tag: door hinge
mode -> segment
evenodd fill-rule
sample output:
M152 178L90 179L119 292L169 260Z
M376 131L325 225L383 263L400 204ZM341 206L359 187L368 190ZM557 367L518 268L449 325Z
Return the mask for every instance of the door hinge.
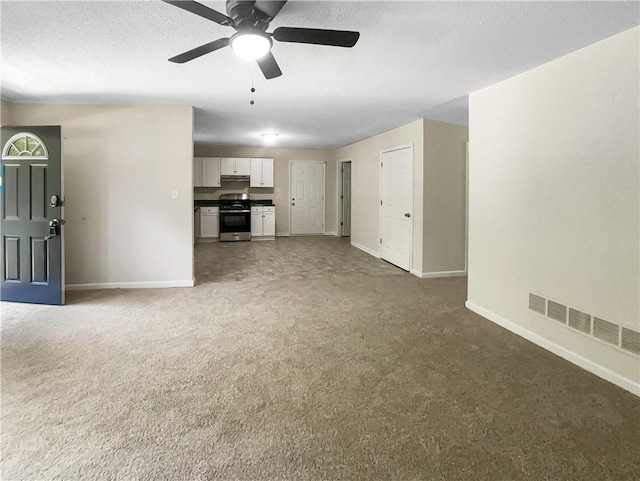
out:
M341 173L345 172L344 171L343 167L342 169L341 167Z
M381 245L382 243L382 238L379 239L380 243Z
M342 199L344 199L344 196L342 195L339 197Z
M381 162L381 167L383 167L383 162Z
M382 206L383 205L383 201L381 199L380 201L380 205Z
M344 226L343 222L340 222L341 227L343 224Z

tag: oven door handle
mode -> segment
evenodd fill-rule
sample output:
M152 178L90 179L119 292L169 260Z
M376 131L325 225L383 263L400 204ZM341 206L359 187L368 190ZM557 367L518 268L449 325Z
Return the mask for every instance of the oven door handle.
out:
M219 212L220 214L227 213L233 214L242 213L251 213L251 210L220 210Z

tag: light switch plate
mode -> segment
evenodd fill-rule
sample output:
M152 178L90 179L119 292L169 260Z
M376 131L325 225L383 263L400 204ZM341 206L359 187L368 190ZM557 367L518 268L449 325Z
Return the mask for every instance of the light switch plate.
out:
M179 194L177 189L173 189L171 192L171 199L175 200L179 198Z

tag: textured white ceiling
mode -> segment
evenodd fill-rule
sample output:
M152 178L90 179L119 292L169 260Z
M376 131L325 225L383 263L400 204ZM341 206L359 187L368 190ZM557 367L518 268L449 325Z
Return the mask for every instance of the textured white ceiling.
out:
M195 141L227 145L262 145L261 131L279 132L278 147L335 148L423 117L463 124L467 122L467 94L640 24L638 2L506 2L290 1L271 24L270 31L279 26L291 26L356 30L362 32L358 44L351 49L274 42L273 50L284 76L266 81L257 67L236 58L229 47L182 65L167 62L170 57L220 37L229 37L234 31L159 1L82 1L14 2L0 1L1 31L2 98L21 102L123 104L183 104L195 106ZM225 13L225 2L201 0L205 5ZM251 94L252 73L256 93Z

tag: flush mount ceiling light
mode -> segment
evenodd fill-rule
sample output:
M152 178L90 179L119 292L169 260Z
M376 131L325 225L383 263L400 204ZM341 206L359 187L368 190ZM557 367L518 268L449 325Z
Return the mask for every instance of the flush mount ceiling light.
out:
M276 133L262 133L261 135L263 139L267 142L273 142L278 139L278 134Z
M249 32L239 32L232 36L230 40L230 46L238 57L250 61L259 59L265 56L270 50L272 45L272 41L270 37L262 32L251 31Z

